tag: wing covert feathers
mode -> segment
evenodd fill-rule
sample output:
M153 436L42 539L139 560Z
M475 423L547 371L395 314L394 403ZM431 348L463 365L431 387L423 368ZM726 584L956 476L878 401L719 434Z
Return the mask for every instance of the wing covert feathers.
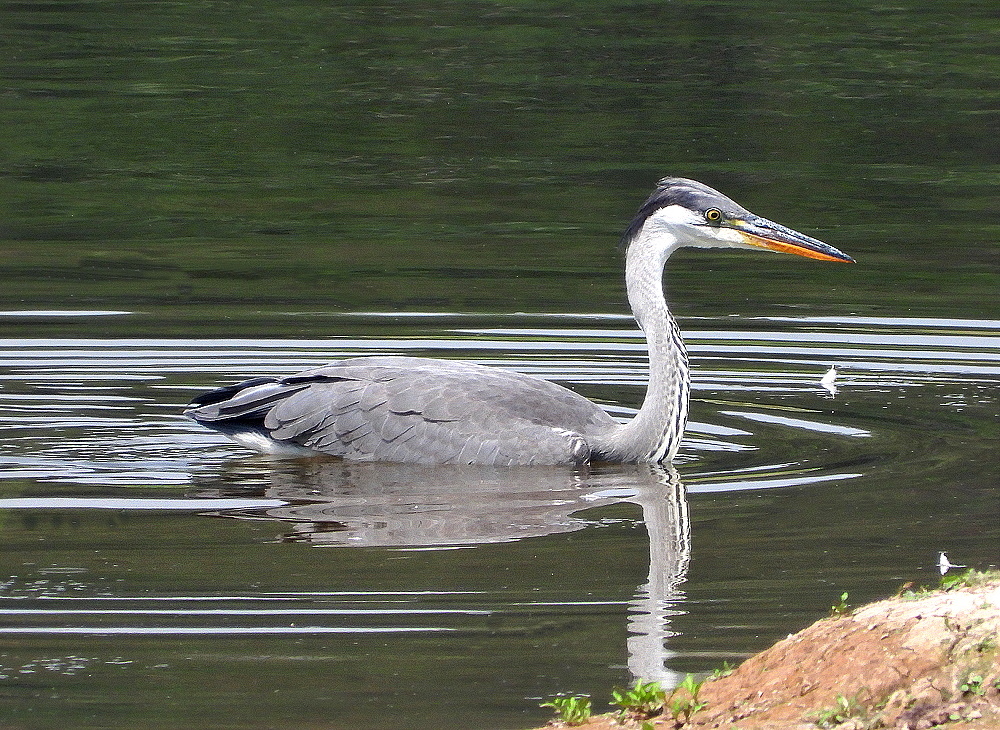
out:
M613 429L616 424L604 411L581 396L548 381L514 372L458 362L401 357L349 359L280 379L259 378L201 396L185 413L195 420L230 435L249 432L263 435L278 443L302 447L353 460L405 462L409 463L506 465L583 463L589 460L592 449L585 435Z

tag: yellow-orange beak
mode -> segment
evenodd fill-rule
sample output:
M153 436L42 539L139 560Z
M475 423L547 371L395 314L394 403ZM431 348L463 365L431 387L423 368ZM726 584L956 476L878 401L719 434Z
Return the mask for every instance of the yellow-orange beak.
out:
M727 220L723 225L740 233L745 242L749 245L783 253L790 253L818 260L854 263L854 259L830 245L759 216L753 216L746 218Z

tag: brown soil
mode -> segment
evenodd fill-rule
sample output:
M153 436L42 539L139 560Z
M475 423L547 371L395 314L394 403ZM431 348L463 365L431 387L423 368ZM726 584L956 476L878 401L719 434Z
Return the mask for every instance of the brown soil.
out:
M820 727L856 730L879 728L918 730L942 726L955 730L1000 729L1000 577L975 574L964 585L945 591L906 593L839 616L823 619L747 660L728 676L705 682L698 698L708 704L683 725L667 714L644 721L657 730L724 728L744 730L805 730ZM642 727L643 722L630 720L620 722L612 715L593 719L583 726L587 730L605 730Z

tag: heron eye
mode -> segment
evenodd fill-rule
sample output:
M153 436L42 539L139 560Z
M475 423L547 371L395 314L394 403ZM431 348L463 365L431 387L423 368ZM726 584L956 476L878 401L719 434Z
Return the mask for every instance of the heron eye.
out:
M713 224L721 222L723 215L720 209L715 208L711 208L706 210L704 214L706 221Z

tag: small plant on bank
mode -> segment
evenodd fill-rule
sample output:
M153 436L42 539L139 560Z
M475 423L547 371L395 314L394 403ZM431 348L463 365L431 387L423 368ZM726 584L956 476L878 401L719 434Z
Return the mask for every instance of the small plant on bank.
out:
M693 715L707 706L707 702L699 700L699 694L704 681L696 681L693 674L688 673L680 684L673 690L668 701L668 706L675 721L682 725L688 722ZM675 698L679 690L683 691L681 696Z
M849 593L845 591L841 595L839 601L831 606L830 613L830 617L838 618L846 616L850 614L851 610L850 606L846 603L849 596Z
M591 717L592 711L591 698L584 696L559 695L546 702L540 704L541 707L550 707L555 711L561 721L571 726L582 725Z
M730 676L736 668L727 661L723 661L723 667L714 669L708 679L715 680Z
M812 721L820 728L832 728L853 718L860 717L864 714L864 710L859 705L856 699L846 697L839 693L836 697L836 704L832 707L818 711L811 716Z
M639 719L646 719L660 714L663 710L666 699L666 694L657 681L644 683L638 679L632 689L615 688L612 692L612 704L622 707L620 715L621 719L628 717Z
M894 597L904 600L917 600L925 596L929 593L929 589L925 586L921 585L917 585L914 581L905 581L900 587Z
M959 687L960 691L964 694L972 694L980 697L985 695L987 688L984 684L984 678L981 674L973 673L969 673Z
M948 574L941 577L940 588L946 591L960 587L973 587L980 584L989 578L987 574L970 567L969 569L960 573Z
M669 695L663 690L658 682L643 683L640 679L632 689L614 689L612 703L622 708L619 719L645 720L668 712L678 726L686 724L695 713L707 706L707 702L699 700L699 692L705 680L699 681L689 672L680 684L675 687Z

